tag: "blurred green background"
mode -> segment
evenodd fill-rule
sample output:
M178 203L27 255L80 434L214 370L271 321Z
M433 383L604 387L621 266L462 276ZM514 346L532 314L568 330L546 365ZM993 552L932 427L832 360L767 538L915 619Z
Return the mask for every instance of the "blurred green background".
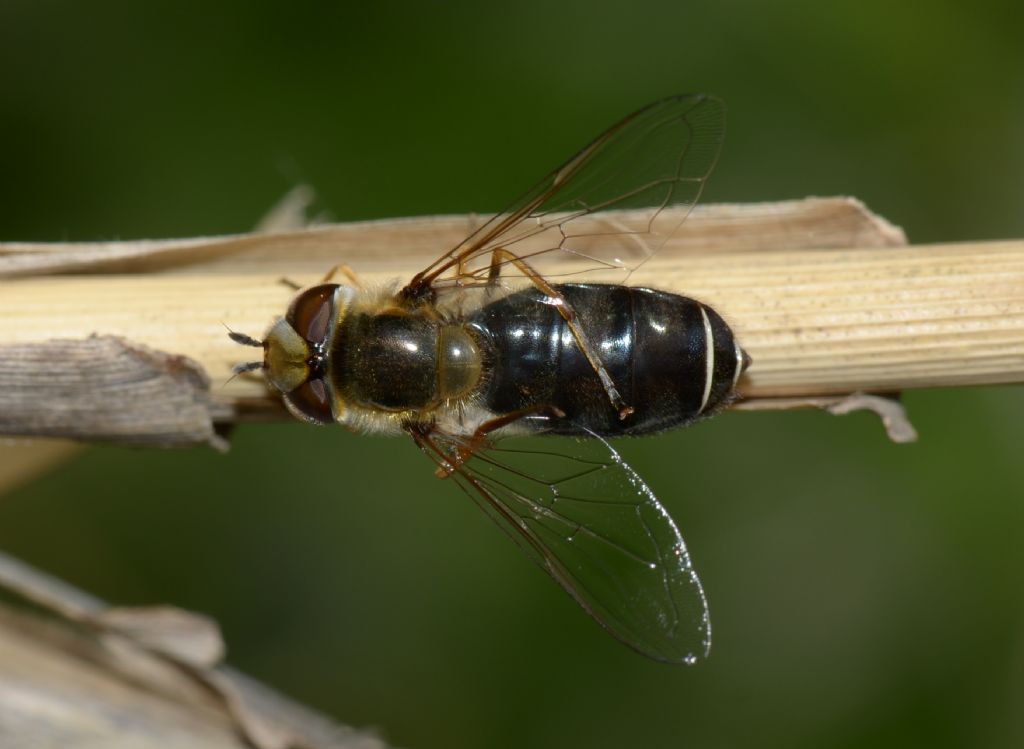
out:
M621 446L682 527L708 592L715 631L712 658L692 668L666 667L637 656L600 631L452 487L436 481L413 445L288 424L239 428L230 453L93 449L63 468L0 499L0 547L119 604L169 602L214 615L225 628L233 664L346 722L377 726L390 742L405 747L750 747L1024 746L1024 418L1024 392L1013 387L908 393L905 401L922 438L913 446L890 445L873 417L812 414L727 414L704 426ZM1024 237L1024 5L1008 3L783 2L477 3L64 2L3 0L0 13L0 237L8 241L186 236L247 230L290 186L309 182L335 220L497 209L613 120L660 96L689 91L715 92L730 105L727 144L705 200L746 201L838 194L856 194L919 242Z

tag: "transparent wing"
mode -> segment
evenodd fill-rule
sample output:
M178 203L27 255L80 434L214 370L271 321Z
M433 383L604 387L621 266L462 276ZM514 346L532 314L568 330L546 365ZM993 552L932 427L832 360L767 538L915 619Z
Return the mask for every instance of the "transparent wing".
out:
M464 464L455 458L462 443L459 438L434 432L427 437L414 435L423 450L465 490L487 514L599 622L625 644L659 661L691 664L710 650L710 625L705 595L676 525L648 487L609 444L599 437L582 441L564 441L572 454L505 447L507 442L475 454Z
M599 270L611 271L620 283L661 246L683 221L699 197L718 156L725 130L725 105L715 97L700 94L676 96L655 102L611 127L500 214L496 215L414 278L406 289L407 296L422 294L424 287L483 283L491 272L493 250L503 247L544 276L572 276ZM502 277L524 275L509 259L498 259Z

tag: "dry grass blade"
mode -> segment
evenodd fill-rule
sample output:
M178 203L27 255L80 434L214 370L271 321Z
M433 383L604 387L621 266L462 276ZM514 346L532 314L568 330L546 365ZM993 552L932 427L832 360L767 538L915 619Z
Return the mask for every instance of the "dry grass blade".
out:
M914 388L1024 382L1024 241L906 246L902 232L851 199L811 199L787 203L709 206L694 214L668 244L630 278L630 282L693 296L714 306L728 321L755 362L739 384L744 398L782 407L791 401ZM286 417L257 376L231 378L231 368L250 354L227 338L225 327L258 336L285 308L293 292L280 279L312 283L337 262L346 262L369 284L406 279L463 236L477 219L466 216L386 221L206 240L54 246L0 245L0 272L66 275L33 275L0 281L0 361L37 361L36 382L44 383L90 335L113 336L188 363L210 379L189 396L208 427L168 433L164 422L143 408L161 399L136 398L116 422L139 424L134 435L112 429L98 409L77 411L72 425L42 396L12 384L32 382L34 374L16 366L0 367L0 393L9 393L0 410L32 416L2 428L9 434L40 434L25 423L48 424L48 435L144 442L217 443L212 426L244 419ZM94 381L65 384L69 402L96 398ZM28 349L57 345L32 359ZM78 341L65 352L55 340Z
M148 609L110 609L96 599L0 553L0 737L0 747L128 746L146 749L385 749L385 744L373 734L342 726L217 663L222 647L216 625L205 618L167 607Z

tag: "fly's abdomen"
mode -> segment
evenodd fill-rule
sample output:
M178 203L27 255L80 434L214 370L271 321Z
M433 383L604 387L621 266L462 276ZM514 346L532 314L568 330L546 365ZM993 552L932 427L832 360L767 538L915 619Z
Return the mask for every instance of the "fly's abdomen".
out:
M745 365L745 358L726 323L709 307L689 298L655 290L615 285L564 284L555 287L575 311L579 324L627 405L635 411L621 420L589 362L581 351L567 322L539 290L526 290L486 305L471 321L487 342L488 376L482 390L484 405L501 415L550 405L565 413L565 418L551 422L555 433L578 434L588 429L605 436L646 434L678 426L710 412L727 399Z

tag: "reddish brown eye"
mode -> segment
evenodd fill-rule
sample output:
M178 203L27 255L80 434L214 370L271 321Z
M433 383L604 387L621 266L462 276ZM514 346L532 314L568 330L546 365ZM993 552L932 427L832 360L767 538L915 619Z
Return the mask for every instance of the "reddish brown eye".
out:
M337 284L323 284L306 290L294 299L289 308L286 318L288 322L300 336L312 343L321 343L325 340L332 317L334 309L333 299Z
M283 396L291 409L307 421L319 424L326 424L334 421L326 384L322 379L313 379L305 382L301 385Z

